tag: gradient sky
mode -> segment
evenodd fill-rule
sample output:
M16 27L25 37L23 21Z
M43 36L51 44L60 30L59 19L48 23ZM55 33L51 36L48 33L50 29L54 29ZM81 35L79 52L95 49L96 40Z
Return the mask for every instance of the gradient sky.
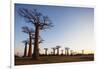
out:
M95 49L94 44L94 10L93 8L77 7L65 7L61 6L63 7L53 6L39 5L19 4L15 4L15 15L14 13L15 17L15 54L18 53L16 54L20 53L18 54L23 54L24 47L24 43L23 45L22 41L27 39L28 35L23 33L21 27L26 26L34 27L35 26L31 24L26 22L24 18L20 16L19 17L18 10L20 8L25 8L29 9L33 10L31 9L36 9L44 15L50 16L48 17L51 19L54 26L54 27L51 28L41 32L40 34L41 36L45 41L41 44L40 43L40 47L41 49L45 48L49 48L49 49L58 45L59 45L63 48L60 49L64 49L64 47L68 47L73 50L83 50L81 49L89 50L93 50ZM41 52L43 51L42 49ZM51 51L50 49L49 51Z

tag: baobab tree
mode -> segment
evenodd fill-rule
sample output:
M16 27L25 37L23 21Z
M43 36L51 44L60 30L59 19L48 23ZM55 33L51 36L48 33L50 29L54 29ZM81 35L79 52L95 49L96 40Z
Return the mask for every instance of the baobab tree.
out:
M70 54L72 57L73 53L73 50L70 50Z
M28 53L28 57L32 57L32 35L34 34L34 30L31 28L27 28L29 27L25 26L23 27L22 28L22 32L27 33L29 36L29 48Z
M55 55L56 48L52 48L53 50L53 55Z
M61 51L61 55L63 55L63 50L64 52L63 48Z
M57 51L57 55L59 55L59 48L62 46L56 46Z
M20 16L24 17L28 23L30 23L34 25L35 31L35 35L34 44L34 48L33 57L32 55L33 59L37 60L39 56L39 38L40 30L50 29L48 28L53 27L51 21L48 16L44 16L43 14L39 12L35 9L31 10L23 8L21 8L20 10L19 8L18 14L19 12Z
M50 54L52 57L53 53L52 50Z
M45 52L45 55L47 55L48 48L44 48Z
M24 52L24 56L22 57L26 57L27 55L27 48L28 40L23 40L25 41L21 41L25 44Z
M65 56L67 53L67 57L69 54L69 49L71 48L65 47ZM67 52L66 53L66 51L67 51Z
M82 50L82 55L84 55L84 50Z

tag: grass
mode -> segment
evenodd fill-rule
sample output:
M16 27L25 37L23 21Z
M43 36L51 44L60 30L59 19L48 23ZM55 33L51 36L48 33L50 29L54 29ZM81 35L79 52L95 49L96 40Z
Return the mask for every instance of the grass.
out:
M94 59L94 55L83 55L79 56L41 56L40 55L39 60L33 60L33 59L28 57L22 58L17 58L19 57L15 58L15 65L23 65L36 64L44 64L53 63L57 63L70 62L74 62L87 61L93 61Z

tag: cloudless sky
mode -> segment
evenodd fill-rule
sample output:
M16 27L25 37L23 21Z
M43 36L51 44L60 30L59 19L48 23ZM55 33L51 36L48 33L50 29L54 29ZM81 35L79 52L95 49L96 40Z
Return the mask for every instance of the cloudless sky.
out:
M41 37L45 40L41 45L40 43L40 47L41 49L45 48L49 48L49 49L53 47L57 47L55 46L60 45L62 48L60 49L64 49L66 47L68 47L73 50L83 50L81 49L89 50L93 50L95 49L94 42L94 10L93 8L77 7L69 7L65 6L67 7L61 6L63 7L55 6L38 5L26 4L15 4L15 15L14 13L15 17L15 53L18 53L23 54L24 48L24 43L23 45L22 41L27 39L28 37L28 35L22 32L22 31L21 27L26 26L28 26L32 28L35 26L30 23L27 23L24 18L19 15L18 13L18 9L21 8L26 8L30 10L35 9L40 12L44 15L50 16L49 17L52 22L54 26L50 29L44 30L46 31L41 31L40 36L41 34ZM42 49L41 53L43 51Z

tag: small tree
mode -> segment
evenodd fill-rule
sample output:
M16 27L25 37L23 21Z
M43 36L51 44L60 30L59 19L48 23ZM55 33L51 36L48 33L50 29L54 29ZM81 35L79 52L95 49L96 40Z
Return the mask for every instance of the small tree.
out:
M45 55L47 55L48 48L44 48L45 52Z
M70 54L72 57L73 53L73 50L70 50Z
M52 56L53 54L52 50L50 55Z
M53 55L55 55L55 52L56 48L52 48L53 50Z
M24 56L22 57L26 57L27 55L27 48L28 40L23 40L25 41L21 41L25 44L24 52Z
M63 48L61 51L61 55L63 55L63 50L64 52Z
M65 56L67 54L68 57L69 54L69 49L71 48L66 47L65 50ZM67 50L67 53L66 52Z
M84 55L84 50L82 50L82 55Z
M28 21L26 22L33 24L35 29L35 35L34 44L34 48L33 59L38 59L39 55L39 36L40 30L44 30L49 28L53 26L52 25L51 21L48 16L45 16L41 13L36 10L37 9L31 10L23 8L22 8L20 9L19 9L18 13Z
M29 36L29 46L28 57L31 57L32 55L32 36L34 33L34 31L31 27L30 30L27 26L23 26L25 27L22 27L22 32L27 33Z
M57 55L59 55L59 48L62 46L56 46L57 51Z

